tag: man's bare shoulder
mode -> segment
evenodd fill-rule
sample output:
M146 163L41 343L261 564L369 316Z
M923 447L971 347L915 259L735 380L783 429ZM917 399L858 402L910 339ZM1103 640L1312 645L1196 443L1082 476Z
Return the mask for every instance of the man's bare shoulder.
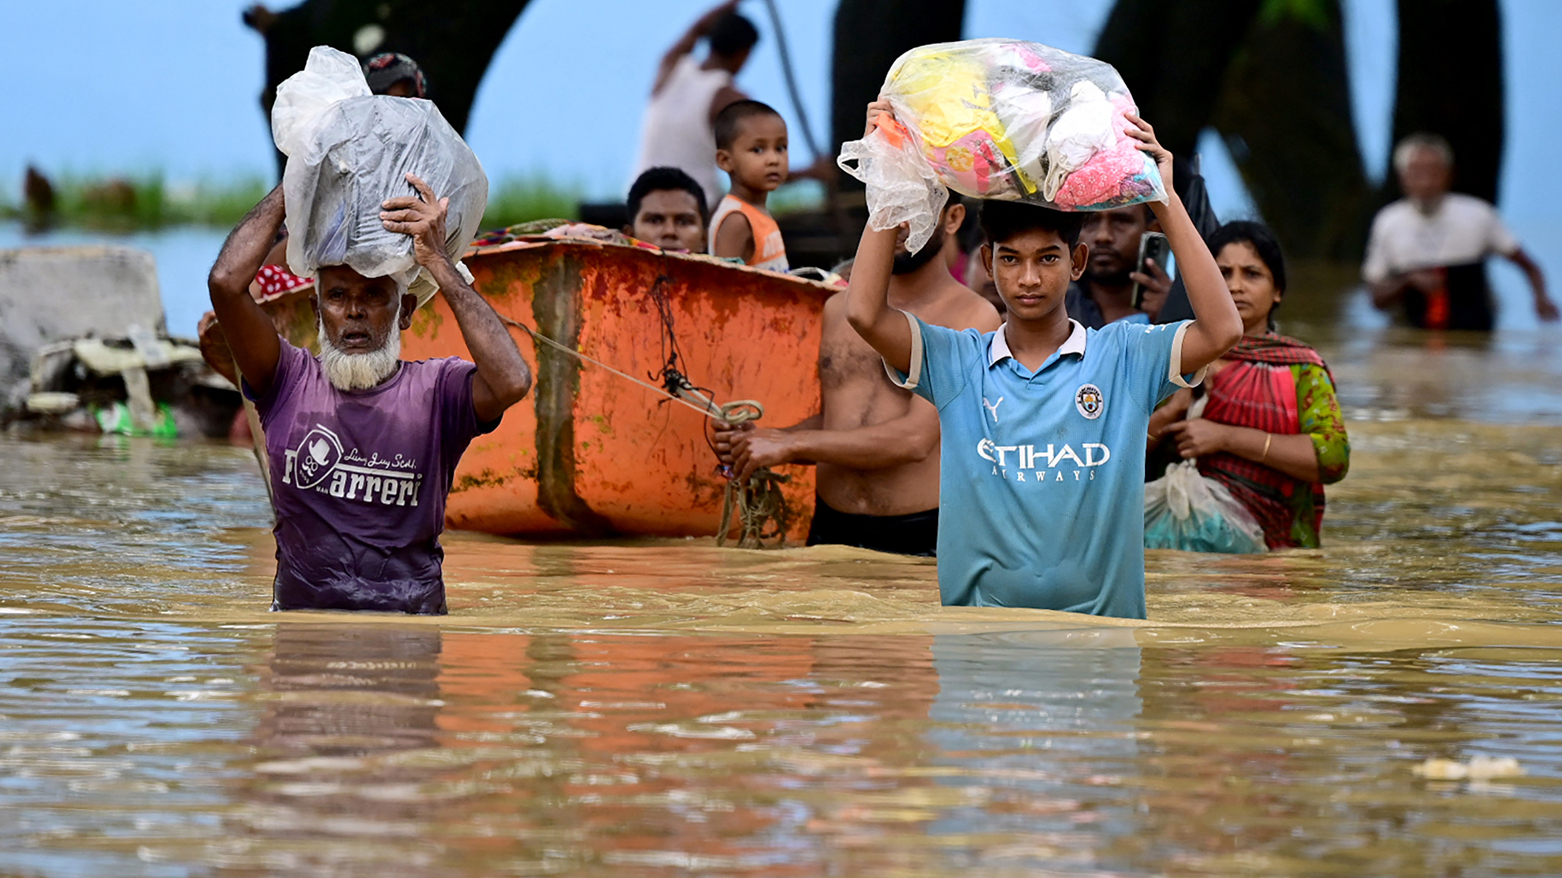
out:
M997 329L1001 322L998 313L991 303L979 294L951 278L949 282L940 286L939 294L934 300L917 311L917 316L927 323L957 330L975 329L983 333Z

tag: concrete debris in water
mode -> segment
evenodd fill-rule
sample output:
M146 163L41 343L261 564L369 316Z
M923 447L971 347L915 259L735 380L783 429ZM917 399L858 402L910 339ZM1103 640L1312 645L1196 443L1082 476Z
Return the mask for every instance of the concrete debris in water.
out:
M224 436L229 433L240 404L237 389L209 369L196 345L168 337L152 254L124 247L0 249L0 428L55 429L165 436L186 435Z

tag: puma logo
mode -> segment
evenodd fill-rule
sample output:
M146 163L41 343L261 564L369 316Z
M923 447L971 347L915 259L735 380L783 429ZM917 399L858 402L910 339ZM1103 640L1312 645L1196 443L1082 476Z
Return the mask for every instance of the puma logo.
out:
M996 425L999 421L997 410L999 405L1004 401L1004 397L1000 397L996 402L990 402L984 397L982 401L983 406L988 409Z

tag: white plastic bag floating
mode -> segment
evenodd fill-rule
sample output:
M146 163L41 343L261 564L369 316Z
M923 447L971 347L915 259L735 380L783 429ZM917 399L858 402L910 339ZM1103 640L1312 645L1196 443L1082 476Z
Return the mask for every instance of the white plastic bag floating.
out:
M1162 548L1214 553L1261 553L1268 550L1262 528L1248 509L1222 483L1201 476L1193 459L1171 465L1163 477L1145 485L1145 548Z
M404 176L410 171L428 184L437 197L448 198L446 253L457 260L477 232L486 204L489 183L477 158L429 100L372 95L356 59L323 45L312 50L305 68L279 85L272 115L272 130L277 147L288 156L283 181L289 239L287 258L292 272L313 278L321 266L347 265L366 277L391 276L418 295L420 305L434 293L432 282L415 262L412 237L385 229L379 217L384 199L417 193Z
M1127 114L1138 112L1120 75L1107 63L1034 43L1003 39L985 39L923 46L904 53L891 67L881 92L893 108L899 125L882 124L865 139L844 144L837 164L866 184L871 226L881 230L910 223L909 247L916 251L931 237L950 188L969 197L1020 201L1064 210L1097 210L1166 199L1165 187L1153 160L1128 134Z

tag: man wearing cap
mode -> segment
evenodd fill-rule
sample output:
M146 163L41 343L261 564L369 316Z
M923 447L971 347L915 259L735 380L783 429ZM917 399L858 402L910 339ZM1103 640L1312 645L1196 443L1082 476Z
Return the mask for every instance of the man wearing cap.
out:
M321 354L316 357L282 339L248 289L284 221L282 188L271 191L228 237L208 279L215 313L243 378L243 392L255 402L265 431L276 519L277 563L272 609L345 609L437 614L446 613L439 535L455 466L472 438L495 429L505 411L531 389L531 372L498 316L466 281L445 249L447 204L410 173L407 178L419 195L386 200L380 218L387 230L412 236L415 257L444 295L474 362L454 358L401 362L399 332L408 328L419 300L391 277L366 277L344 265L320 266L315 284Z
M402 97L427 98L427 87L423 72L418 64L409 56L398 53L382 53L374 56L364 63L364 73L372 94Z

